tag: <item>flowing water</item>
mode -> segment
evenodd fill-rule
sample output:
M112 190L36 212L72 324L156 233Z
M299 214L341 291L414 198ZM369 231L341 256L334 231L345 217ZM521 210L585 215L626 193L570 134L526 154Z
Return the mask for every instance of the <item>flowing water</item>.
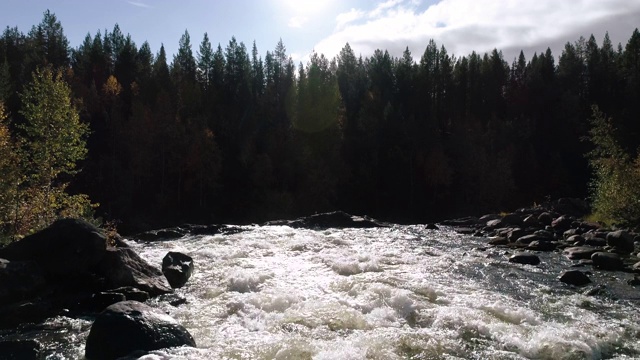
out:
M188 302L176 307L162 301L152 301L185 326L195 338L199 348L181 348L156 351L143 359L534 359L621 359L640 358L640 291L624 284L626 273L597 273L592 275L594 283L608 283L606 295L588 296L579 289L560 283L556 276L572 262L557 253L540 254L541 266L509 264L505 248L485 248L486 239L457 234L450 229L427 230L422 226L395 226L390 228L309 230L278 226L249 226L233 235L191 236L171 241L130 244L149 262L159 265L167 251L181 251L193 257L196 269L188 284L176 292ZM66 324L66 344L51 355L50 359L77 358L82 356L91 321L58 317L50 322Z

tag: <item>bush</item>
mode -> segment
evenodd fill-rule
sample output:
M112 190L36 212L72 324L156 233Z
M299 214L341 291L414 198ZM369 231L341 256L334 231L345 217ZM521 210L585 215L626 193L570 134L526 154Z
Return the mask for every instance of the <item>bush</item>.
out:
M589 162L595 173L595 176L590 185L592 202L595 218L604 219L625 226L634 226L640 224L640 156L633 158L620 146L617 138L616 129L611 118L602 113L596 105L592 109L591 127L589 140L593 143L594 149L588 153Z

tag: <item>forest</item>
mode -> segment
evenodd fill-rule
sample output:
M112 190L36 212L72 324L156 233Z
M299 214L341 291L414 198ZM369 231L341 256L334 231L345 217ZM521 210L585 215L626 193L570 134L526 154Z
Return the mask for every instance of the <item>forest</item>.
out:
M262 57L255 42L250 47L234 38L222 45L214 45L206 32L198 45L186 30L179 40L179 50L170 60L163 46L155 52L146 41L138 46L116 24L113 29L89 33L80 45L72 48L56 15L46 10L41 22L25 33L7 26L0 38L0 231L15 237L29 233L62 216L95 217L129 231L182 223L258 222L278 218L289 218L337 209L397 222L423 222L474 213L497 212L560 197L588 197L607 219L640 219L639 191L632 187L640 182L640 34L636 28L626 44L613 44L607 35L600 42L592 36L567 43L558 58L548 49L527 59L522 52L516 59L505 59L499 49L483 54L449 54L444 45L429 41L418 57L407 48L399 58L382 49L363 57L346 44L334 59L314 52L306 64L294 64L281 40Z

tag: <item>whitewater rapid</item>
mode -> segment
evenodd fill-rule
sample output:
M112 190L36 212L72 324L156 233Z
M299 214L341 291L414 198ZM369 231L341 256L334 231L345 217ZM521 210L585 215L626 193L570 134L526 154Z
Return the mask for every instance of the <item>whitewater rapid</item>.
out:
M185 348L156 351L143 359L526 359L627 359L640 357L640 318L638 297L592 296L583 294L583 290L559 282L556 276L572 262L556 252L539 254L543 262L537 266L509 263L507 249L486 247L486 239L457 234L452 229L428 230L421 226L395 226L390 228L309 230L278 226L246 226L237 234L206 236L189 236L174 240L149 243L128 242L151 264L160 264L167 251L180 251L193 257L196 270L186 286L176 292L187 301L175 307L164 301L152 300L151 304L162 308L190 331L198 345L197 349ZM83 320L64 320L72 322L77 329L70 344L72 354L82 354L90 322ZM616 280L620 272L593 276L595 283Z

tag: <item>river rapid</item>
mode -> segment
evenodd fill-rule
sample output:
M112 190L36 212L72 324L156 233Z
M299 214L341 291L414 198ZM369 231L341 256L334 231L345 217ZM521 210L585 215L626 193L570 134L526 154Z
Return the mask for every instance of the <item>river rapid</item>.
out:
M160 264L167 251L180 251L193 257L196 269L188 284L175 292L187 301L178 307L157 299L149 302L160 307L188 329L196 340L198 348L181 348L156 351L142 359L541 359L623 359L640 358L640 289L615 289L628 274L617 272L598 272L591 275L594 284L607 284L607 290L597 295L585 295L585 288L577 288L559 282L557 276L573 263L558 253L539 253L542 263L537 266L508 263L508 249L486 247L487 239L458 234L451 229L429 230L420 225L395 225L389 228L308 230L279 226L245 226L237 234L206 236L188 236L174 240L148 243L128 242L142 257L153 264ZM50 327L65 325L65 345L50 355L49 359L82 358L91 320L60 317L50 320Z

